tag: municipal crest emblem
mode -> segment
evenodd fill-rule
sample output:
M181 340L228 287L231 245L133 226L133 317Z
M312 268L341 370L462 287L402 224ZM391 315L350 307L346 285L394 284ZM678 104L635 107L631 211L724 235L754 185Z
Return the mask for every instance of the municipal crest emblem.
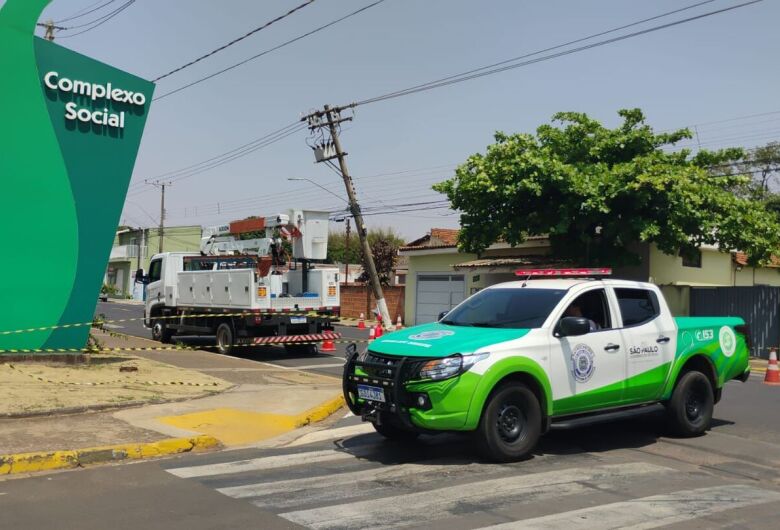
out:
M595 370L594 353L586 344L577 344L574 348L571 357L571 364L572 374L576 381L582 383L587 382L592 376Z

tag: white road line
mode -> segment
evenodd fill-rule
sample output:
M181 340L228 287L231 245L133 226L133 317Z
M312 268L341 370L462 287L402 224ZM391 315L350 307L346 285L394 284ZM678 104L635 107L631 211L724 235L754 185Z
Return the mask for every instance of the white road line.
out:
M619 502L546 516L487 527L492 530L533 529L553 530L557 529L566 530L597 527L602 530L630 527L637 529L650 529L695 519L728 510L776 501L780 500L780 492L771 491L745 485L728 485L706 488L680 491L668 494L645 497L623 502Z
M593 487L609 487L643 475L674 473L670 468L643 463L625 464L575 468L495 479L420 492L284 513L279 515L295 523L317 529L342 528L390 528L398 526L424 526L428 521L451 516L462 502L480 506L484 509L492 509L516 502L541 502L556 499L563 496L593 491Z
M119 325L115 324L114 324L107 323L103 324L103 327L110 329L124 329L124 326Z
M343 361L338 363L322 364L314 364L308 365L298 366L292 367L295 369L302 370L311 369L324 368L343 367L344 363Z
M486 473L503 469L509 471L506 467L498 465L467 464L454 466L450 464L438 464L430 463L405 464L330 475L244 485L217 489L221 493L234 498L266 498L252 501L257 507L282 509L280 508L299 507L303 501L310 504L339 501L352 497L364 496L370 492L398 486L398 482L409 477L416 485L426 480L431 481L440 479L443 474L452 479L453 475L462 476Z
M252 471L262 471L329 461L351 459L368 451L368 447L361 447L362 450L351 453L333 450L326 450L280 455L215 464L167 469L170 474L183 478L203 477Z
M363 423L357 425L345 427L321 430L306 434L290 443L285 447L299 446L321 441L347 437L376 432L371 423Z

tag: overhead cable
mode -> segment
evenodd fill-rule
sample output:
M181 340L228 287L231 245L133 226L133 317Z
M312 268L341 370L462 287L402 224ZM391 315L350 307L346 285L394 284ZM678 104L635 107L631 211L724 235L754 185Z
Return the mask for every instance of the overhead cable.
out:
M308 32L266 50L208 75L169 91L153 98L153 101L157 101L213 78L275 51L287 46L330 27L384 2L386 0L378 0L370 4Z
M248 32L244 35L233 40L185 64L155 78L151 81L156 82L193 65L226 49L238 43L273 24L282 20L313 3L316 0L308 0L303 3L291 9L284 14L279 16Z

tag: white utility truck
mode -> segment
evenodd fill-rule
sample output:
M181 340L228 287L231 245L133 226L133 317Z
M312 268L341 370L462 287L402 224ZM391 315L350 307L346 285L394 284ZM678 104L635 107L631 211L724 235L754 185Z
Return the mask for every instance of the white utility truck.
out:
M338 268L318 268L310 262L326 259L328 234L328 211L290 210L274 216L247 219L205 229L198 253L168 252L153 256L146 278L145 326L151 329L154 340L170 343L174 335L196 336L201 335L215 336L217 349L226 355L237 345L284 344L287 349L299 353L317 353L316 342L338 338L331 325L341 311ZM251 234L263 236L252 239L241 239L241 235ZM292 257L285 248L292 247Z

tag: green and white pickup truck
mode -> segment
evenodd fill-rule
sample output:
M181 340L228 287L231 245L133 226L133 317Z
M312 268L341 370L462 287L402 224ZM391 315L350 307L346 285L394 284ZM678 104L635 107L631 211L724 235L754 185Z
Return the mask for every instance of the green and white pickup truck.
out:
M435 322L390 333L370 343L366 352L350 347L343 377L343 391L350 410L373 424L379 433L390 438L413 438L419 434L446 431L473 431L478 446L490 458L501 462L527 457L539 438L553 423L572 423L591 416L601 416L658 403L665 405L672 428L685 437L705 433L725 383L731 379L748 380L748 331L743 319L732 317L673 317L658 287L648 283L606 279L560 277L589 273L582 270L561 270L558 278L517 281L495 285L476 293Z

